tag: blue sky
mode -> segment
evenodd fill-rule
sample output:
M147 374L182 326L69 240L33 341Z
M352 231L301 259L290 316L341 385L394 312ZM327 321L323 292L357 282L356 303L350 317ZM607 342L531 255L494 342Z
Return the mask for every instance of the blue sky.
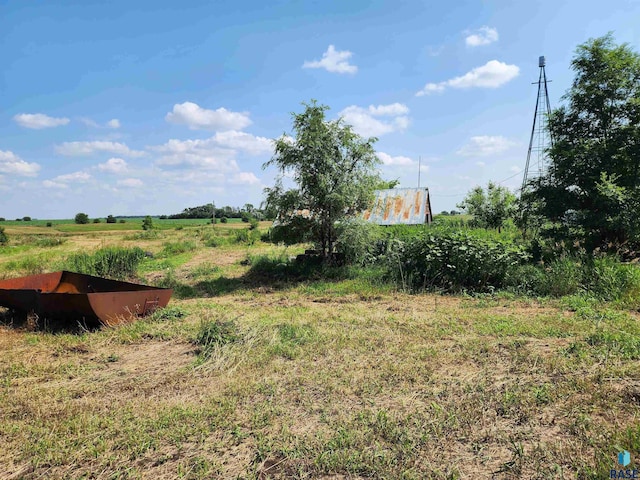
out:
M219 206L260 205L263 187L273 185L274 171L260 168L271 155L271 139L291 131L291 113L302 111L302 103L314 99L330 107L329 118L341 116L361 134L380 138L376 145L384 178L400 180L402 187L417 187L419 156L422 160L421 183L430 189L434 211L451 210L473 186L493 180L515 189L521 184L535 103L539 55L546 55L551 107L558 107L573 78L569 65L577 45L611 31L618 43L626 42L640 52L640 3L632 0L515 2L503 0L438 2L328 1L112 1L74 0L45 2L0 0L0 213L1 217L71 218L80 210L94 217L109 215L168 214L213 201Z

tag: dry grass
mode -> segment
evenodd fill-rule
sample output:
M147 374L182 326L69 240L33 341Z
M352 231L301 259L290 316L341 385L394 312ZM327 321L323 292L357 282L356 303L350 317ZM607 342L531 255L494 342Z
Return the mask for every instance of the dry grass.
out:
M221 291L171 301L187 315L148 319L125 327L75 335L29 332L7 326L0 328L0 478L444 478L602 478L614 467L618 447L640 454L640 353L614 343L599 344L589 340L594 333L627 334L624 338L639 339L638 318L633 313L603 310L598 320L532 299L489 297L476 298L410 295L343 282L294 284L277 288L243 282ZM241 278L248 268L240 263L250 253L269 251L272 247L261 245L212 248L200 246L172 268L177 281L196 288L199 282ZM223 321L234 328L234 338L204 347L193 342L203 327ZM149 270L146 279L159 278L163 270ZM74 235L63 248L74 249ZM152 239L148 248L161 249Z

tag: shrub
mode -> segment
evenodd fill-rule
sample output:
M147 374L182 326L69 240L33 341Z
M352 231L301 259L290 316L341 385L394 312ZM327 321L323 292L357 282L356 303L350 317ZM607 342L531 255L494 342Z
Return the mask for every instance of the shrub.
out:
M118 223L122 224L126 223L126 220L124 219L120 219L119 218Z
M94 218L92 222L95 224L101 223L101 222L100 218Z
M65 269L87 274L106 277L121 280L134 277L136 273L138 265L145 256L144 251L138 247L131 248L115 247L106 247L96 251L92 254L84 253L77 253L68 257L65 263Z
M190 240L179 242L168 242L164 243L162 252L164 256L169 256L176 255L190 251L195 250L196 246L195 242Z
M415 237L404 240L393 239L387 247L388 253L384 256L389 272L403 287L414 291L426 289L441 289L445 291L458 291L465 290L475 292L491 291L504 285L508 270L526 261L528 256L522 247L505 240L494 240L467 232L433 231L425 231Z
M8 238L4 230L4 229L5 228L0 226L0 245L4 245L8 243Z
M46 227L52 227L52 222L46 222Z
M76 224L88 224L89 222L89 216L85 213L76 213L74 220Z
M0 217L0 222L3 222L7 220L3 217Z
M152 230L153 228L153 222L151 216L147 215L143 220L142 225L142 229L146 231L147 230Z
M32 220L31 217L27 216L24 216L23 219L23 221L27 222Z
M106 223L111 224L112 224L116 223L117 219L112 215L108 215L106 218Z
M259 221L255 218L251 217L249 221L250 226L249 227L250 230L255 230L257 229L259 225Z
M228 223L228 218L225 216L223 216L220 220L221 223Z
M377 243L381 238L380 226L358 219L353 219L341 223L338 227L336 247L336 251L344 257L344 261L348 264L356 264L363 265L371 263L376 259L377 248Z

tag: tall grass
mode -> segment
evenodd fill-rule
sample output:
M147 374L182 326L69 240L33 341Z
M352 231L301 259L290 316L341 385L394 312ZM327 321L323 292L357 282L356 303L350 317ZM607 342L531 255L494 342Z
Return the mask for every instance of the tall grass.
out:
M138 247L129 248L119 247L106 247L98 250L91 254L82 252L74 254L66 258L63 265L64 269L86 274L121 280L127 279L135 277L137 270L139 264L145 256L145 252Z

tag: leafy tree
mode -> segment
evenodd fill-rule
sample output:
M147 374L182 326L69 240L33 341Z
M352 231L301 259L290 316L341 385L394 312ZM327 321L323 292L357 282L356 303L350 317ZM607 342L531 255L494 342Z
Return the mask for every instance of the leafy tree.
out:
M568 103L553 111L549 120L549 131L555 142L549 151L550 165L546 175L531 182L522 197L531 210L554 224L553 231L581 239L587 248L592 249L610 244L619 245L632 240L637 241L640 233L640 220L637 214L640 203L640 56L626 44L616 45L609 34L603 37L591 39L578 47L571 64L575 77L571 87L563 98Z
M110 224L112 223L116 223L117 219L112 215L108 215L106 218L106 223Z
M152 217L148 215L143 219L142 225L142 229L146 231L147 230L152 230L153 228L153 224Z
M75 219L74 219L76 224L88 224L89 222L89 216L85 213L78 213L75 215Z
M30 216L24 216L23 219L23 221L27 222L32 220Z
M462 209L474 216L474 219L484 228L492 228L500 231L505 221L513 216L516 206L516 196L505 187L500 186L490 181L485 192L482 187L478 186L471 190L464 199L457 207Z
M0 226L0 245L4 245L4 244L8 243L8 238L5 232L5 231L4 227Z
M349 125L344 124L342 119L331 121L325 120L325 112L329 107L312 102L304 105L306 109L301 113L292 115L295 138L284 135L275 140L275 154L263 167L277 166L279 173L274 187L265 189L267 210L274 209L278 212L278 219L284 226L295 223L305 231L321 250L323 258L327 259L333 253L337 237L336 223L354 216L369 205L373 199L373 191L380 181L375 169L379 161L373 148L376 138L364 139L355 133ZM286 174L296 185L286 190L282 181Z

